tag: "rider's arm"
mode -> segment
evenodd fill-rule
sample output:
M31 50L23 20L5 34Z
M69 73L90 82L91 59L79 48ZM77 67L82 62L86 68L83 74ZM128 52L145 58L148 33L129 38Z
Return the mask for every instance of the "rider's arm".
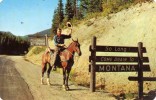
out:
M67 35L62 34L62 35L64 38L65 39L71 38L71 34Z
M69 35L63 34L62 35L64 38L65 39L71 38L72 28L71 28L69 33L67 34Z

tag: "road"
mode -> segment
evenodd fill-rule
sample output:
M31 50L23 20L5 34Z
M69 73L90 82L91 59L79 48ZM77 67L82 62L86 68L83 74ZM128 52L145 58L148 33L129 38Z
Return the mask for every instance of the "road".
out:
M0 98L2 98L4 100L33 100L33 97L26 82L23 79L15 68L15 66L14 62L10 60L4 56L0 56Z
M84 87L75 85L71 82L69 82L70 91L64 91L62 88L62 83L63 79L61 74L53 72L51 73L50 78L51 85L49 86L45 84L43 85L40 84L41 68L41 66L35 65L32 63L25 60L23 56L0 56L0 97L4 100L33 100L31 99L38 100L115 100L115 98L110 95L109 93L101 92L90 93L89 88ZM43 81L46 81L46 77L45 80Z

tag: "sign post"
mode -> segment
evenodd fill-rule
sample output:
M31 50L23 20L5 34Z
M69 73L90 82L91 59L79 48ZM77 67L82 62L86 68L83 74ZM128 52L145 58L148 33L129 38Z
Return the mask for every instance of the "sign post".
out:
M147 48L143 47L143 43L141 42L138 43L138 47L134 47L120 46L102 46L96 45L96 37L93 37L92 44L90 47L91 56L89 58L89 62L91 62L90 66L89 64L90 80L90 88L91 92L95 92L96 74L96 72L138 72L138 76L136 77L129 77L128 79L131 81L138 81L138 98L139 100L143 100L143 81L156 81L156 77L143 77L143 71L151 71L150 68L149 64L144 65L143 62L149 63L149 61L148 57L143 57L143 53L146 53L146 49ZM127 53L135 53L139 55L137 57L131 56L96 56L96 52L110 52ZM107 64L96 64L96 62L107 62ZM113 62L117 62L112 64L109 64ZM129 64L131 63L138 63L136 64ZM122 63L127 63L125 64L120 64Z
M91 60L91 67L90 80L90 90L91 92L95 92L95 85L96 81L95 83L96 79L94 78L96 78L95 67L96 53L96 37L93 37L91 49L92 51L91 50L91 55L93 60Z
M138 82L138 86L139 94L138 92L139 100L143 100L143 55L142 51L143 43L139 42L138 45L138 59L139 57L138 62L138 79L139 77Z
M49 47L48 38L47 34L45 35L46 41L46 46Z

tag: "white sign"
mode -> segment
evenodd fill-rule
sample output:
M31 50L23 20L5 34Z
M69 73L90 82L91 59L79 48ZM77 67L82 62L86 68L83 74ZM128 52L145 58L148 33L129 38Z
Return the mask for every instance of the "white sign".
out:
M43 37L37 37L33 36L35 37L29 37L31 47L32 46L46 46L46 39L43 35Z

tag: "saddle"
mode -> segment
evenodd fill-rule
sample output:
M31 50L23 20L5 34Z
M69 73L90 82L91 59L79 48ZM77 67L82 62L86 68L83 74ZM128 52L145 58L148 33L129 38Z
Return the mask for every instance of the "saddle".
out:
M55 66L60 66L61 62L66 61L67 61L63 54L63 52L66 52L66 48L61 48L58 53L56 58L56 62L54 63L54 59L53 61L54 55L53 55L55 51L54 49L50 51L52 52L49 54L51 54L51 58L52 64L53 62Z

